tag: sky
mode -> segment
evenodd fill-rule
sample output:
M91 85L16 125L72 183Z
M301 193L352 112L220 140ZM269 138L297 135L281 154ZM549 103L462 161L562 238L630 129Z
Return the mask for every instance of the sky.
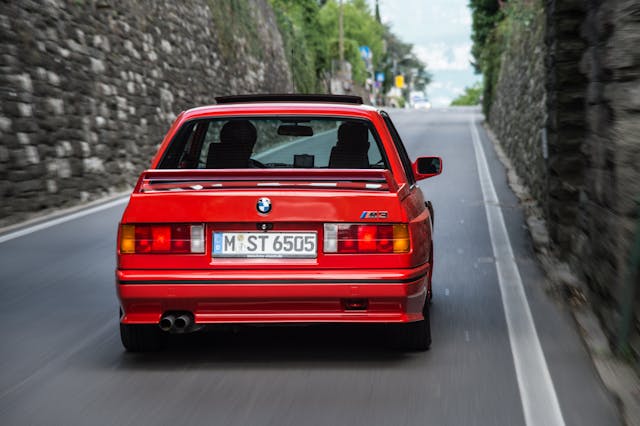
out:
M402 40L414 44L414 53L427 64L427 68L433 75L433 80L427 90L427 96L434 106L448 106L453 99L463 92L464 88L481 80L481 75L475 75L471 63L471 14L467 5L469 0L379 0L382 23L390 23L393 32ZM367 0L373 12L376 0Z

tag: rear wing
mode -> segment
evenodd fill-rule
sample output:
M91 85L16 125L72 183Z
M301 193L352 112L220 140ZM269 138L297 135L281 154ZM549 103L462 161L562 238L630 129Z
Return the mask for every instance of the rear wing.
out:
M235 189L275 188L316 189L320 188L398 192L398 186L389 170L363 169L356 170L352 169L195 169L167 170L151 169L143 172L139 178L133 193L141 193Z

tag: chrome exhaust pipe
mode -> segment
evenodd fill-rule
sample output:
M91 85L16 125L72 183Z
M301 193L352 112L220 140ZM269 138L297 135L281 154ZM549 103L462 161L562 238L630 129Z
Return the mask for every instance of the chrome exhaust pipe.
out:
M176 318L173 314L169 314L163 316L160 321L159 324L160 329L166 332L171 331L174 326L176 322Z
M190 314L182 314L175 319L174 326L177 332L178 331L183 331L189 328L193 322L192 318Z

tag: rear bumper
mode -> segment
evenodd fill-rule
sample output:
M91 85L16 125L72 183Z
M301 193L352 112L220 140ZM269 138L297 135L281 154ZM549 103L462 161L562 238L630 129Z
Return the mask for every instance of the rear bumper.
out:
M249 271L230 270L202 271L160 271L116 270L118 296L124 312L121 322L127 324L141 324L158 323L163 313L170 311L191 311L197 324L236 323L310 323L343 322L378 323L412 322L423 319L422 309L426 298L427 279L430 265L426 264L416 268L399 270L315 271L310 272L269 270ZM366 309L347 309L345 302L355 300L366 301Z

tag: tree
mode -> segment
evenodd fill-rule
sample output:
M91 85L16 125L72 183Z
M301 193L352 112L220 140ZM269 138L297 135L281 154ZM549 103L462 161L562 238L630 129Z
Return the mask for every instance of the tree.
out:
M352 64L352 79L361 84L369 77L365 65L360 56L359 46L368 46L372 53L374 68L381 59L383 52L383 26L377 22L365 0L353 0L343 3L344 50L345 59ZM327 41L328 54L324 65L325 69L331 69L331 60L339 58L338 45L338 23L339 5L335 0L328 0L320 10L319 16L320 30Z
M317 32L319 7L317 0L270 0L275 13L280 31L282 35L286 55L290 64L296 90L303 93L319 92L321 88L321 83L318 77L323 71L323 61L324 45L321 35Z
M451 102L451 106L468 106L479 105L482 99L483 87L482 82L476 82L473 86L465 88L465 92L459 96Z
M325 78L332 70L332 61L339 58L338 45L338 24L339 5L336 0L270 0L278 21L288 59L291 66L296 90L303 92L323 91ZM359 84L364 84L367 78L372 77L360 55L359 46L368 46L372 53L373 71L382 71L385 75L383 91L387 92L393 83L394 74L403 74L408 84L418 90L423 90L432 78L425 65L412 51L413 45L403 42L391 32L389 26L380 23L379 10L373 13L365 0L344 0L343 5L344 39L345 59L352 65L352 79Z
M405 76L406 83L418 91L423 91L430 82L432 77L426 68L426 64L419 59L413 52L413 45L402 41L392 32L388 25L385 25L383 37L386 45L386 51L380 64L378 70L384 72L385 78L383 90L386 94L393 85L395 75L401 74Z
M473 63L474 68L477 73L482 72L483 64L483 51L492 32L495 27L503 18L501 11L501 5L498 0L470 0L470 7L472 11L472 39L473 43L472 50L472 54L475 60Z
M488 116L493 97L494 88L497 82L499 72L502 49L502 38L498 27L505 17L504 8L506 1L496 0L470 0L470 6L473 20L472 27L472 39L473 43L471 52L474 58L473 64L476 73L482 73L484 78L483 101L483 107L484 113Z

